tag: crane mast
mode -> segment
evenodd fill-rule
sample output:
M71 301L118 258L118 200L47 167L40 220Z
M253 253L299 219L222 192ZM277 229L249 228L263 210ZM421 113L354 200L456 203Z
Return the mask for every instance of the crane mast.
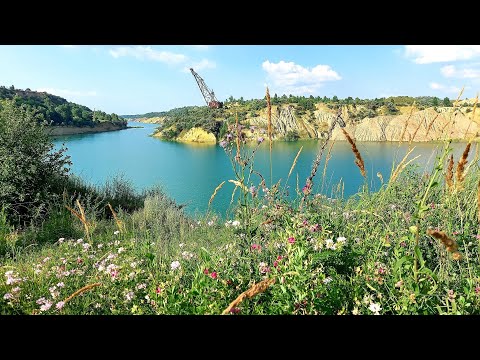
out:
M190 68L190 70L195 79L204 98L207 104L210 108L219 108L223 107L223 103L218 101L215 96L214 92L208 88L205 82L200 76L200 75L193 70L193 68Z

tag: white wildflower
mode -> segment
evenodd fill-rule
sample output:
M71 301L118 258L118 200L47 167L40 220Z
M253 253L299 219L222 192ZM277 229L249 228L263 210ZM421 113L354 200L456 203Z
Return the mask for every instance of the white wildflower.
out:
M40 311L46 311L50 309L52 305L52 302L47 300L46 300L40 308Z
M118 247L118 252L119 254L125 251L126 250L122 247L120 247L119 249Z
M214 221L210 220L212 221L208 221L207 225L208 223L208 226L212 226L214 223Z
M65 239L66 238L61 237L63 238L59 238L58 241L59 243L63 243Z
M240 221L236 220L235 219L232 223L232 226L236 227L240 225Z
M179 261L173 261L171 264L171 269L174 270L175 270L181 267L181 265Z
M115 232L112 234L117 235L121 232L119 230L115 230L117 231L113 231Z
M3 299L8 300L12 299L13 297L14 296L10 293L6 293L5 295L4 293Z
M179 246L181 248L182 248L186 245L184 243L180 243Z
M330 277L325 278L322 282L325 284L327 284L331 282L332 281L334 280Z
M337 243L341 243L339 244L344 245L346 242L346 238L344 237L337 237Z
M379 311L382 309L380 305L372 302L371 304L370 302L369 310L373 312L375 316L376 315L379 315Z
M327 249L336 250L336 243L335 245L333 239L326 239L325 244L325 245Z
M131 291L127 293L126 296L127 301L131 301L135 296L135 294Z
M60 310L64 307L65 303L64 301L61 301L56 304L56 309Z

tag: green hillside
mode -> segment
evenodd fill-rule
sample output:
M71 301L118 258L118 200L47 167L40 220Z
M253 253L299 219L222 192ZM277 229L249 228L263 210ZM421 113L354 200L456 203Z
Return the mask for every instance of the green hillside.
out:
M25 106L29 111L33 112L36 118L52 126L61 126L92 127L100 123L105 122L126 126L126 120L113 113L109 114L97 110L93 111L88 107L71 102L61 97L43 92L33 91L27 88L26 90L16 89L12 85L9 89L4 86L0 86L0 108L5 100L13 100L16 106Z

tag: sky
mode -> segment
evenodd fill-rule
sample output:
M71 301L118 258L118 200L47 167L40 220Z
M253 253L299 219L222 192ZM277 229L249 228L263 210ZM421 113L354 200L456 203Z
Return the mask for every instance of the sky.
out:
M0 45L0 85L49 92L90 108L120 115L129 115L168 110L178 107L206 104L194 78L188 69L192 67L204 80L220 102L232 97L246 99L263 98L268 87L271 95L301 95L310 96L376 98L403 95L448 97L455 100L464 86L463 98L473 98L480 90L480 45L177 45Z

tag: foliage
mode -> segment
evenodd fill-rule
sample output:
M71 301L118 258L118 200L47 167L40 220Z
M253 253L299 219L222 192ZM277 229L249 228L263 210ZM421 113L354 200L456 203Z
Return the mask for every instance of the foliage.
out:
M18 225L44 214L48 204L60 195L56 192L58 183L67 176L70 164L69 157L65 156L66 147L53 152L53 144L44 130L44 125L39 123L27 106L18 107L14 105L12 101L6 101L0 113L0 203L4 206L9 219L13 223Z
M121 118L115 114L108 114L99 110L93 111L87 107L70 102L63 98L43 92L32 91L29 89L24 90L12 88L8 89L4 86L0 86L0 103L3 100L12 100L16 106L25 106L35 117L49 125L64 126L92 127L96 124L103 122L109 122L121 125L126 126L126 120Z

